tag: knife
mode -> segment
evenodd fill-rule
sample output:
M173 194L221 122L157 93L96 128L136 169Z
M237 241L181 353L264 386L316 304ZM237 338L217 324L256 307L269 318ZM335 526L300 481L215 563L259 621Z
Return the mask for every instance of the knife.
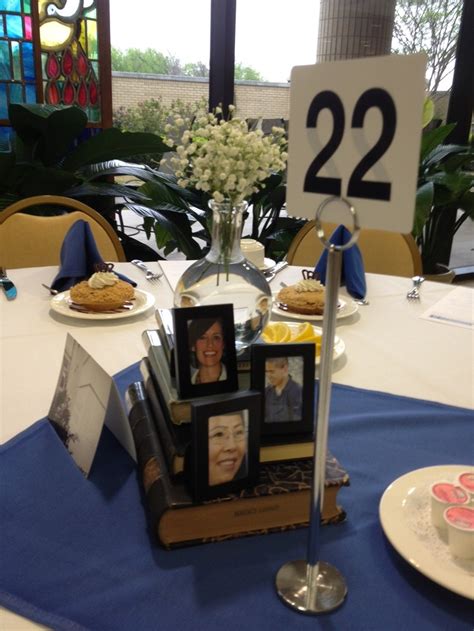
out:
M8 279L2 269L0 267L0 284L8 300L14 300L17 296L17 290L15 286L12 281Z

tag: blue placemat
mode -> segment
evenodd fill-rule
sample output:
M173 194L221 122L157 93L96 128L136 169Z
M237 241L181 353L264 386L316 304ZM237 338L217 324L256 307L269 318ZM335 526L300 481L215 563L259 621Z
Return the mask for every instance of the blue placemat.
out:
M303 530L229 541L166 552L156 546L149 530L134 463L109 432L104 430L89 481L79 472L47 421L40 421L1 447L0 511L2 528L0 542L0 604L29 618L58 630L134 631L240 629L373 629L472 629L472 603L433 583L408 565L386 540L378 519L378 502L387 485L405 472L429 465L466 463L472 460L473 413L468 410L334 385L329 447L351 474L351 486L340 491L339 499L348 513L347 523L322 529L322 558L336 566L346 578L350 594L341 609L317 619L301 616L282 605L274 590L274 576L284 562L305 557L307 531ZM139 377L136 365L116 377L121 389Z

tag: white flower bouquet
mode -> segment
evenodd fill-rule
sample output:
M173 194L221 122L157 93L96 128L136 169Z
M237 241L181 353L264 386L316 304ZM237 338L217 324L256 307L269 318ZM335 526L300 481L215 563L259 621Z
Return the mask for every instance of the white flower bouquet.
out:
M272 172L284 171L287 159L285 129L274 127L270 136L264 136L261 130L250 131L245 121L233 116L234 106L229 106L230 115L228 120L220 119L221 108L216 108L214 113L199 114L193 121L187 121L178 115L174 117L174 122L165 126L165 132L169 135L164 139L167 145L174 148L177 154L170 159L180 186L184 188L194 188L209 194L217 203L228 200L233 207L265 187L264 182Z
M219 258L227 271L233 248L240 237L241 227L241 218L236 219L236 213L240 213L247 208L247 200L265 187L265 181L272 173L284 171L287 159L285 129L276 127L272 128L272 134L265 136L261 130L250 131L245 121L233 116L234 106L229 106L229 118L225 120L219 116L223 111L219 107L212 113L200 113L192 120L187 120L178 114L173 117L173 122L165 126L165 143L175 150L175 154L170 160L179 184L183 188L193 188L208 195L210 199L209 205L214 211L220 203L222 212L219 217L219 225L213 232L213 251L218 253Z

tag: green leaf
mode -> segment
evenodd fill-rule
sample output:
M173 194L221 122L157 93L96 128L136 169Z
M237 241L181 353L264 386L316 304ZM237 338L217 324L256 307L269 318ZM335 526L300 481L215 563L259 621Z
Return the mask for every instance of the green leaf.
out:
M150 153L162 154L168 149L159 136L150 133L134 132L123 132L114 128L109 128L94 136L82 143L68 156L64 162L64 168L73 171L83 166L106 161L127 158L134 155Z
M423 133L422 135L421 144L420 161L423 162L428 154L438 145L442 143L456 125L456 123L445 125L437 128Z
M433 118L435 110L434 103L431 98L427 97L424 102L423 110L422 125L423 128L429 124Z
M467 190L473 186L473 178L469 174L457 171L448 173L444 172L436 173L428 178L427 179L437 185L446 187L451 193L451 197L453 201Z
M55 164L67 153L85 128L87 123L87 117L84 111L77 107L56 106L41 104L9 104L9 115L10 121L17 135L24 144L23 151L28 147L31 159L38 159L48 166Z
M434 185L431 181L418 188L416 194L416 198L414 224L412 234L416 238L422 235L423 229L430 214L433 203L434 195Z
M189 258L199 258L200 248L193 239L191 225L186 213L169 205L164 205L158 208L152 208L145 206L135 204L125 203L124 206L142 216L147 217L152 217L160 224L162 229L166 229L170 238L176 242L178 249L184 253Z
M105 182L86 182L69 189L64 192L65 195L72 197L94 196L95 195L113 197L124 197L131 200L145 202L150 202L149 198L138 190L131 187Z
M72 174L60 169L50 168L35 164L25 165L17 165L13 170L11 175L12 181L11 190L17 192L20 197L24 197L48 194L57 195L64 194L65 191L78 183L77 178Z

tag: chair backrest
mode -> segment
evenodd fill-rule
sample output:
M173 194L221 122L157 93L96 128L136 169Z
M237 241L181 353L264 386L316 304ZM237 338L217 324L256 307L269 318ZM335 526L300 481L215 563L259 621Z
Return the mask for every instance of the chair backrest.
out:
M104 261L126 261L123 248L111 225L97 212L82 202L66 197L45 195L27 198L13 204L0 212L0 265L6 268L32 267L60 264L60 250L65 235L73 223L80 219L89 222L99 251ZM58 206L65 210L73 210L62 215L46 216L29 215L20 211L37 206Z
M413 237L409 234L403 234L380 230L361 229L357 243L362 255L366 272L407 277L422 274L422 264L421 257ZM323 246L317 236L314 221L309 221L295 236L290 246L287 257L288 262L293 265L299 265L313 268L323 251ZM324 233L329 237L338 224L323 222Z

